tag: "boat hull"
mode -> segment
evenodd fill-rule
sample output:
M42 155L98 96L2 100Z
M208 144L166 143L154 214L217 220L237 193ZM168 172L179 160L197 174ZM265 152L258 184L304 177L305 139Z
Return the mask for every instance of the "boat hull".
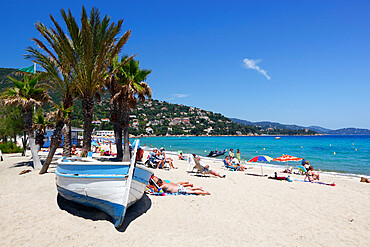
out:
M129 163L121 162L68 162L59 161L56 173L56 181L58 192L62 197L68 200L91 207L98 208L111 216L116 227L119 227L123 221L126 208L138 201L143 195L152 172L142 166L138 165L135 167L131 184L129 185L127 183ZM130 186L129 197L126 207L122 204L127 185Z

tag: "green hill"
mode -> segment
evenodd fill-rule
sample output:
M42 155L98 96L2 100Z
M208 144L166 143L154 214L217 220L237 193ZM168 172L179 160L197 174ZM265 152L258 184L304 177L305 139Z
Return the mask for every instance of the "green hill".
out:
M154 100L149 100L143 103L138 102L137 108L131 113L130 129L130 133L136 135L248 135L275 134L286 135L315 134L316 132L312 131L296 130L280 128L278 129L267 129L249 124L243 124L234 122L220 113L216 113L195 107L173 104L164 101ZM104 94L101 101L95 103L94 118L94 125L96 130L112 130L114 125L109 121L110 115L109 98L109 94ZM12 86L12 82L7 77L8 75L15 76L16 69L0 68L0 88L2 93L6 87ZM75 100L72 116L72 126L77 127L81 127L83 123L83 117L81 104L80 100ZM50 91L50 95L54 100L59 97L54 93ZM43 107L46 111L50 110L50 106L46 105Z

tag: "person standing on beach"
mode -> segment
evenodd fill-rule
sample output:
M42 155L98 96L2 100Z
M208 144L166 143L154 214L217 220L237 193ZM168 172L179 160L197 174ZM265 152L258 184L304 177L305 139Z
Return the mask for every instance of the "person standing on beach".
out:
M235 156L235 155L232 148L231 148L229 152L229 157L231 161Z
M238 158L239 164L241 161L241 153L239 149L237 149L236 156L237 160Z

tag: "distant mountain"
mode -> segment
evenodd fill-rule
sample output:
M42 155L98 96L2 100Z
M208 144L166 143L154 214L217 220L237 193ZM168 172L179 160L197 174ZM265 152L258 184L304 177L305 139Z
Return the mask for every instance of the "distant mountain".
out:
M313 130L319 133L326 133L333 130L325 128L318 126L310 126L306 128L309 128L307 129Z
M327 134L334 135L370 135L370 130L368 129L349 128L342 128L344 129L332 130L328 131Z
M274 129L282 129L299 130L303 130L307 129L312 130L317 132L316 129L312 129L308 127L306 127L295 125L290 125L282 124L275 122L264 121L260 122L252 122L235 118L230 118L230 120L232 120L234 122L247 125L251 125L255 127L259 127L266 130L267 129L271 128ZM322 132L318 132L320 133L322 133ZM320 128L322 127L317 127Z
M314 131L321 134L336 135L370 135L370 131L369 129L347 128L334 130L325 128L318 126L311 126L307 127L295 125L280 124L280 123L266 121L258 122L253 122L245 120L234 118L229 118L234 122L242 124L249 125L250 125L254 127L260 128L264 130L271 129L280 129L301 130L307 130Z

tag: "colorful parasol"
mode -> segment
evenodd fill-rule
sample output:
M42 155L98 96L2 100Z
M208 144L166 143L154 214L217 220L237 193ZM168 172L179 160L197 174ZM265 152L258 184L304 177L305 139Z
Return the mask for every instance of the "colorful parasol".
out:
M273 161L283 162L294 161L300 161L303 159L301 158L296 157L294 156L288 155L284 155L273 159Z
M274 159L270 157L265 155L259 155L249 160L248 162L269 162Z

